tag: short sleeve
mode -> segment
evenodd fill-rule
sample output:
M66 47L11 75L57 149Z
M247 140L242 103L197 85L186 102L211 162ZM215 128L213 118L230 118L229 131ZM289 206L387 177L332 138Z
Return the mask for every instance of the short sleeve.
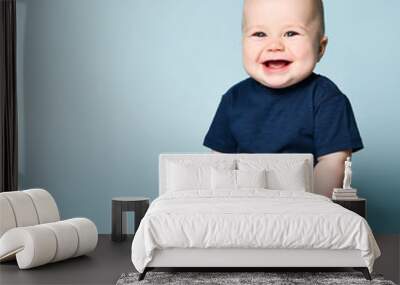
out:
M237 147L237 143L231 132L229 115L230 107L229 99L228 94L223 95L212 122L210 127L206 135L204 140L203 145L216 151L224 153L236 153Z
M314 154L316 158L331 153L351 149L353 153L364 148L349 99L336 88L328 88L325 92L324 97L316 108L314 115Z

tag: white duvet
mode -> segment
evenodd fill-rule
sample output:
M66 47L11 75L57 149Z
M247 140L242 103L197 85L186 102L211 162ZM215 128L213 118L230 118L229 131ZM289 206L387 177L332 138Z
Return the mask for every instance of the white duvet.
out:
M238 191L219 191L215 193L204 191L183 191L167 193L154 200L146 214L142 220L132 243L132 261L136 269L141 273L152 258L154 249L175 248L265 248L338 249L359 249L371 273L374 261L380 255L380 251L373 236L370 228L365 219L354 213L332 202L328 198L308 192L247 189Z

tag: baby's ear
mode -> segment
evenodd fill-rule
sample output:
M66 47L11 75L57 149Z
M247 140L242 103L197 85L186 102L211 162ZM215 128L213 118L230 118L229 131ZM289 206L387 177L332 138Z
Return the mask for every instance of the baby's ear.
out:
M320 40L318 56L318 63L321 60L326 50L328 42L328 40L327 36L323 36L321 40Z

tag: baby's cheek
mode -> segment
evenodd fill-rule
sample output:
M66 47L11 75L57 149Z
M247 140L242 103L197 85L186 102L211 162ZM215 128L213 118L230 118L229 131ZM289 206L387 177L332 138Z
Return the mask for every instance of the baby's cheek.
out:
M243 57L245 61L250 62L255 61L256 59L256 54L255 50L250 47L248 47L243 50Z
M262 54L264 47L263 43L260 40L259 42L245 41L243 44L243 52L244 56L245 56L253 61L258 59L258 57Z
M249 60L244 60L243 62L243 66L246 72L252 77L257 77L257 69L256 65L253 61Z
M298 58L303 58L308 57L315 53L315 45L311 42L307 40L297 40L299 41L295 41L291 42L290 47L291 52Z
M258 54L253 51L249 50L243 53L243 64L247 72L255 72L257 68L257 64Z
M308 46L299 45L294 48L295 56L299 59L306 59L310 57L312 53L312 48Z

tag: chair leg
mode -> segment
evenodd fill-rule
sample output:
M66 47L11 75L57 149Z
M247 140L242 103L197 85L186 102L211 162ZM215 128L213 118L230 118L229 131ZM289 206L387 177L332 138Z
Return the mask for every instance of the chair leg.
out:
M353 269L356 269L354 270L360 271L362 272L366 280L372 280L371 276L367 267L357 267Z
M142 281L145 277L146 274L148 270L148 268L146 267L143 272L139 274L138 281Z

